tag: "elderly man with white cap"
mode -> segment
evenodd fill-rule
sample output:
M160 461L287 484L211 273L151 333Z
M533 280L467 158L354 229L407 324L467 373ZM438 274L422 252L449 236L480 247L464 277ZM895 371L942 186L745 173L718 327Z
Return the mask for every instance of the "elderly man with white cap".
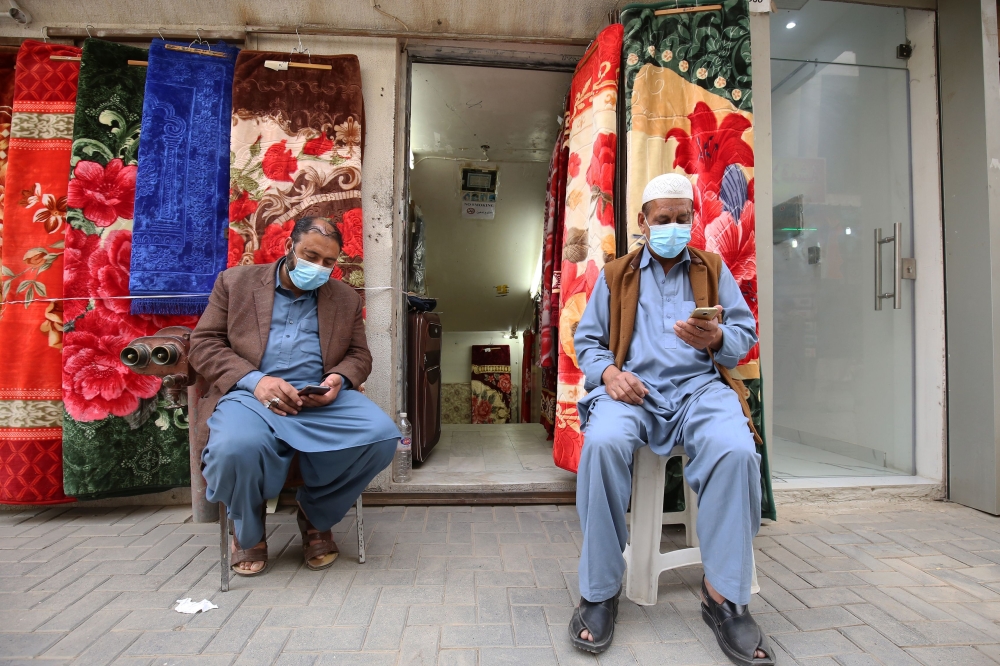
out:
M575 352L590 392L578 405L584 437L577 482L577 506L583 534L579 572L580 605L570 623L570 636L576 647L599 654L611 645L625 565L622 555L628 534L625 517L631 493L631 471L634 452L645 445L664 456L676 445L682 445L690 460L684 475L700 501L697 525L705 574L702 585L702 613L727 655L738 664L771 664L773 655L766 639L747 609L753 570L752 540L759 528L761 513L760 461L746 403L728 373L757 342L755 321L732 275L717 255L689 247L693 217L692 183L681 174L665 174L652 179L644 190L638 223L647 241L643 247L606 265L574 335Z

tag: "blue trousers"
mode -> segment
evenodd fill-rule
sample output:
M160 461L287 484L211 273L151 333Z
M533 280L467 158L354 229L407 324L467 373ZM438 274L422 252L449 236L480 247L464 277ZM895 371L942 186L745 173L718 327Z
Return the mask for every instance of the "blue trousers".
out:
M203 472L206 480L208 501L224 503L234 524L236 538L242 548L251 548L264 538L264 525L261 518L262 508L266 500L278 496L284 485L295 450L276 437L266 422L251 409L232 401L213 414L209 422L211 431L208 443L202 454ZM327 530L341 520L371 480L391 462L397 445L397 439L388 439L367 445L331 451L299 452L299 465L304 484L297 492L297 499L313 526L320 531Z
M752 541L759 528L761 517L760 460L736 393L723 383L714 381L686 400L680 411L680 422L674 433L690 460L685 470L685 479L698 496L697 528L705 574L711 585L729 601L748 605L753 571ZM583 535L579 572L579 590L584 599L597 602L610 598L620 589L625 568L623 553L628 534L625 517L631 494L633 453L648 442L648 433L656 416L642 407L619 402L603 394L590 405L577 479L577 504Z

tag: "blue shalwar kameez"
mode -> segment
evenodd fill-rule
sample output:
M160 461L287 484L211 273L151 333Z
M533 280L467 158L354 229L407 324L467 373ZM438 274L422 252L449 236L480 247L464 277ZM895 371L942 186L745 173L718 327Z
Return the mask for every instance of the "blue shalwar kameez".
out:
M208 423L210 435L202 456L208 501L221 501L227 506L240 547L249 548L261 541L265 533L260 511L267 498L277 497L284 485L294 453L298 452L303 484L296 497L314 527L323 532L341 520L370 481L391 462L400 433L391 419L381 409L350 386L348 379L333 403L322 408L302 408L297 415L280 416L267 408L252 393L265 374L281 378L298 388L323 382L323 364L319 335L316 291L305 292L298 297L282 286L278 277L269 334L259 370L247 374L220 400Z
M609 348L610 293L602 271L574 336L575 352L590 392L578 405L584 437L577 482L577 507L584 537L579 565L579 587L582 597L595 603L612 597L620 588L625 568L623 553L628 534L625 517L630 497L633 453L644 444L663 456L680 443L690 460L684 475L700 501L697 528L706 578L725 598L738 604L748 604L753 570L752 541L760 526L761 510L759 456L736 393L722 380L707 351L695 349L675 336L674 322L687 320L695 305L689 278L690 256L686 248L667 274L644 248L640 265L640 291L633 336L622 369L636 375L650 392L639 407L609 398L601 375L615 360ZM757 341L755 321L730 271L723 265L719 280L719 302L725 309L722 347L714 356L721 365L732 369Z

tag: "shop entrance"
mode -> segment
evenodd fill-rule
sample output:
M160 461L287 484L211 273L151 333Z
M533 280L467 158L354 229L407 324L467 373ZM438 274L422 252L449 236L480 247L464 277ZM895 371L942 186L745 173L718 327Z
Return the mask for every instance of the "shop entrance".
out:
M801 8L777 13L771 19L774 222L774 419L771 425L772 471L776 481L799 477L914 475L914 283L907 278L907 264L893 259L913 256L908 60L897 57L897 45L907 44L905 10L814 0L779 4ZM895 236L894 243L877 241Z
M539 389L524 345L532 345L531 329L540 282L544 208L550 156L562 128L562 115L572 74L564 71L414 62L410 70L408 291L436 299L440 326L441 440L414 467L407 491L489 493L512 491L547 493L574 491L575 475L554 467L551 444L539 419ZM408 363L421 362L423 355L411 353Z

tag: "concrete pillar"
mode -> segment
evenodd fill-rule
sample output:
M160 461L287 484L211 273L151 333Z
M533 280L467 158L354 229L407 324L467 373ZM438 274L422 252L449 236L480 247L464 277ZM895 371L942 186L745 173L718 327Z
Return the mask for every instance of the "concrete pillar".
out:
M1000 514L1000 340L1000 72L998 56L996 0L938 0L939 62L948 366L949 491L952 500L994 514Z

